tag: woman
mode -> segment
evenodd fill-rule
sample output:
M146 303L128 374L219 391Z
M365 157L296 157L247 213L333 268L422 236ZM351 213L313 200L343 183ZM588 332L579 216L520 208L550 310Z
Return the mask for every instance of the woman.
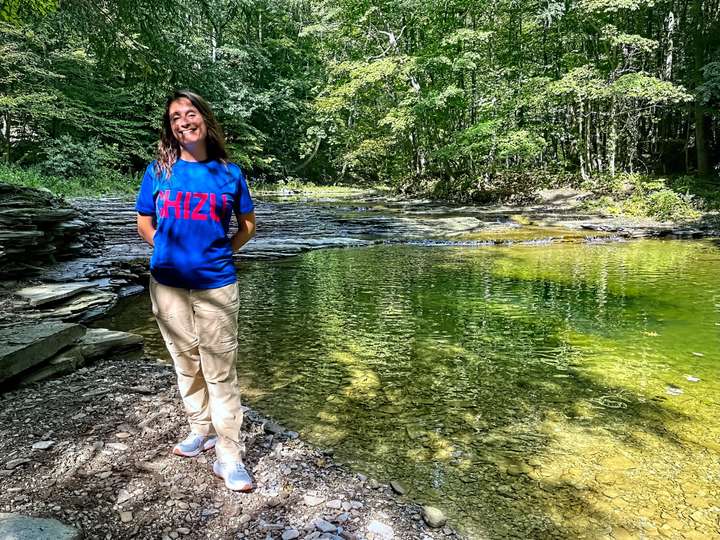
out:
M243 447L240 442L240 430L243 418L236 372L238 299L236 273L231 254L251 239L255 230L254 206L240 167L228 161L222 131L206 101L198 95L188 91L178 91L167 101L163 119L163 127L156 160L147 167L136 203L138 234L154 248L150 264L150 292L153 312L175 366L179 391L189 418L190 434L172 449L176 455L192 457L215 446L217 459L212 470L231 490L248 491L253 488L252 481L242 462ZM231 238L227 236L232 211L237 215L239 229Z

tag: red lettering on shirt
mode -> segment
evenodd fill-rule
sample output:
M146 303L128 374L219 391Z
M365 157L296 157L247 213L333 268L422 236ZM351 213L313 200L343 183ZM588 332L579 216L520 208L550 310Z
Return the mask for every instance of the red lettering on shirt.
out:
M198 198L200 199L192 211L191 220L207 220L207 215L201 213L200 210L205 204L208 198L208 193L195 192L191 194L193 198Z
M220 221L216 213L216 197L215 193L211 193L209 194L210 202L210 215L212 220L215 221Z
M222 196L222 215L223 219L226 215L227 199L227 195L223 193Z
M183 219L186 219L184 220L190 219L190 204L192 196L192 192L185 192L184 194L183 215Z
M169 208L174 208L174 217L179 220L180 216L180 205L182 197L183 192L179 191L176 194L175 199L170 199L170 189L165 190L165 201L163 206L164 214L160 217L168 217L169 212Z

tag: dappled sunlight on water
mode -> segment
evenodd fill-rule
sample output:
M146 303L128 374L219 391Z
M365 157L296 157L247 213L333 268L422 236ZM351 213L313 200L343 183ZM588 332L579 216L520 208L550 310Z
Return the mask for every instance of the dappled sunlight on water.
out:
M720 251L708 242L641 242L478 248L431 248L396 246L319 251L281 262L244 263L241 267L240 372L245 400L322 447L333 447L337 458L384 481L401 479L414 499L443 507L470 537L594 538L651 535L706 538L720 536L720 424L717 419L720 402L720 285L717 280ZM156 335L146 301L134 300L115 315L115 326ZM157 338L149 339L148 353L167 357Z

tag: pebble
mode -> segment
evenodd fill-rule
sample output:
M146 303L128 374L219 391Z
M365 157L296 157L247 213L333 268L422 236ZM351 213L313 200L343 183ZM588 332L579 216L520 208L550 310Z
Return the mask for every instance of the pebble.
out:
M379 482L378 482L374 479L370 479L368 483L368 487L371 489L376 490L380 488L381 486Z
M297 529L291 528L293 529L287 529L283 532L281 536L282 540L292 540L297 539L300 535L299 531Z
M176 504L176 506L183 510L187 510L189 508L189 504L183 501L178 501Z
M438 528L442 527L447 523L447 519L442 510L432 506L423 506L421 515L423 519L428 526L432 528Z
M336 499L329 501L326 503L326 507L333 509L340 509L342 506L342 501L339 499Z
M127 432L119 432L115 434L115 437L119 439L126 439L132 436L131 435L131 434Z
M390 483L392 490L396 493L400 495L405 495L407 491L404 485L400 482L396 480L392 480Z
M116 504L121 504L132 498L133 495L131 494L126 490L125 489L121 489L118 493Z
M316 506L320 504L325 501L325 499L321 497L306 494L306 495L303 496L303 501L306 506L312 506L310 507Z
M191 532L189 528L183 527L179 528L178 527L177 531L179 534L186 535L190 533Z
M129 523L133 520L133 516L132 512L128 511L123 511L125 512L120 512L120 516L121 522L125 523Z
M118 451L122 451L123 452L128 450L129 448L126 444L117 442L110 442L105 445L107 448Z
M367 527L368 533L378 536L384 540L389 540L394 538L394 531L392 527L381 522L377 520L372 520Z
M35 443L32 445L32 449L37 450L46 450L50 448L55 445L55 441L50 440L46 440L44 441L39 441Z
M336 526L326 520L321 518L316 518L313 523L315 527L319 530L324 533L333 532L337 530Z

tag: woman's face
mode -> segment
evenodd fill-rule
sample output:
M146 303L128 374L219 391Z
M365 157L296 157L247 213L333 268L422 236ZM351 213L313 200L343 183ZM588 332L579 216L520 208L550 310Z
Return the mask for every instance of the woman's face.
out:
M170 125L174 136L181 146L186 147L194 147L205 142L207 135L207 127L203 116L192 103L188 98L182 97L175 100L170 104L169 113Z

